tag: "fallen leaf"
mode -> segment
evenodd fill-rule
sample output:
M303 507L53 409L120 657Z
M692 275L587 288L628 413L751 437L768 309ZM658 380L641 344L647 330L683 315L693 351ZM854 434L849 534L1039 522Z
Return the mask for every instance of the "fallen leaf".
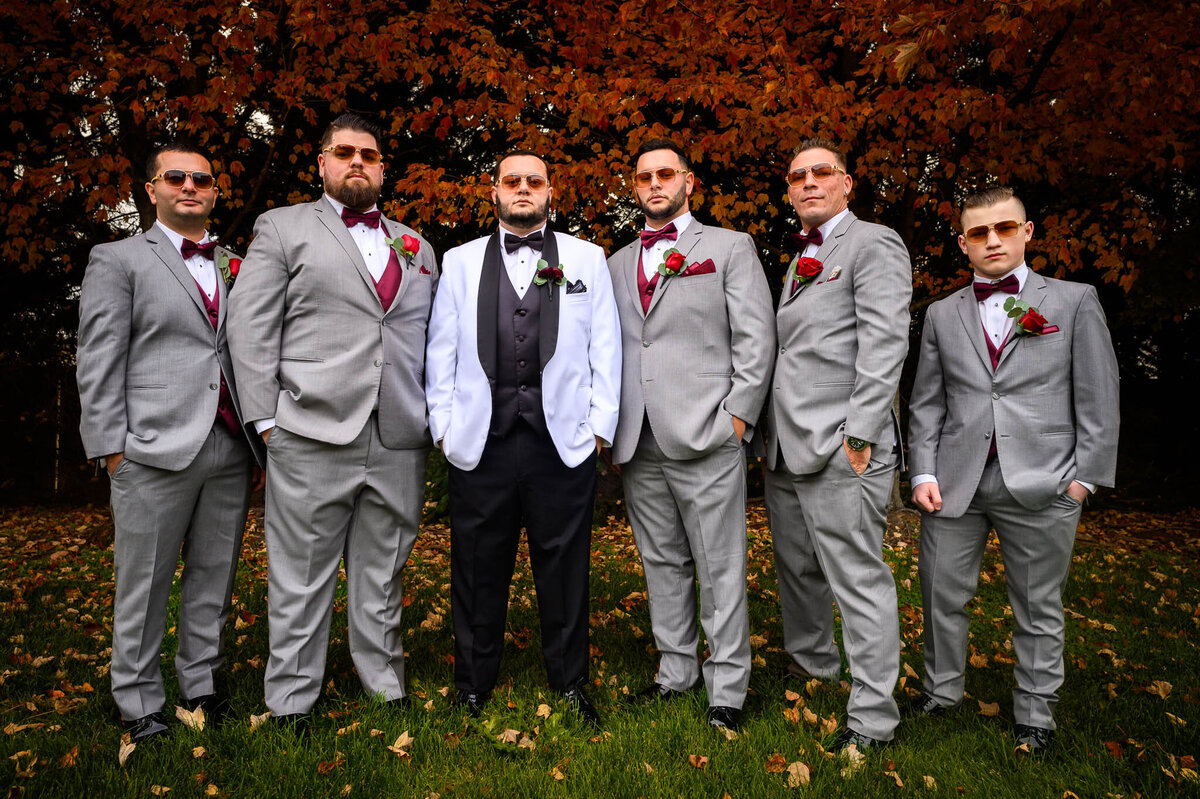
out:
M709 760L707 756L703 756L692 754L688 756L688 761L690 765L698 769L706 769Z
M335 769L345 764L345 760L340 752L335 752L335 759L330 761L323 761L319 763L317 769L319 774L326 775Z
M917 678L918 676L917 672L906 662L903 665L905 674L909 677L913 678Z
M434 704L434 700L430 699L424 703L423 708L427 713L433 711L435 706Z
M776 752L771 755L766 761L765 768L768 773L783 773L787 768L787 761L780 753Z
M252 731L257 729L263 725L272 715L271 711L258 715L251 714L250 719L250 730Z
M408 750L412 745L415 739L409 735L409 731L404 731L398 737L393 745L386 747L400 758L411 756Z
M124 733L121 739L118 755L118 762L120 766L124 766L129 757L136 748L136 744L132 742L130 733Z
M538 707L535 713L535 718L538 717L548 719L552 711L548 704L542 703Z
M58 762L58 768L60 769L72 767L76 764L76 758L80 747L76 744L74 747L60 758Z
M821 724L821 731L822 735L832 735L838 728L838 721L836 716L831 715L830 717L822 719Z
M974 668L985 668L988 664L988 658L986 654L982 653L974 653L969 658L969 664Z
M344 797L349 796L352 791L352 784L347 784L343 786L340 792L340 796Z
M927 790L937 790L937 783L934 777L928 775L924 775L923 778L924 785Z
M1177 726L1182 727L1186 725L1187 721L1167 711L1165 715L1166 715L1169 720Z
M821 684L821 680L817 678L811 678L805 685L805 691L811 697L815 691Z
M892 770L883 772L885 776L891 777L895 782L898 788L903 788L904 784L902 780L897 771Z
M794 703L801 699L801 695L796 692L789 689L790 690L786 690L784 696L787 702Z
M819 718L816 713L809 708L805 707L802 712L804 721L811 725L817 725L819 722Z
M561 770L561 769L556 766L550 770L549 774L557 781L561 781L566 779L566 775Z
M5 734L10 736L18 732L28 729L40 729L44 727L44 723L37 723L21 724L11 723L5 726L4 731Z
M157 785L151 785L150 790L151 794L158 796L162 796L171 791L171 788L167 786Z
M372 728L369 732L369 736L373 738L378 737L382 737L385 735L384 731L378 729Z
M995 717L999 715L999 703L986 703L981 700L977 700L979 707L979 715L986 717Z
M219 792L219 788L213 783L209 783L205 789L205 795L210 796L216 796Z
M1106 741L1104 744L1105 748L1112 757L1120 759L1123 754L1123 749L1120 743L1116 741Z
M1064 790L1062 795L1062 799L1079 799L1079 797L1073 792L1069 790Z
M645 770L647 774L653 773L653 769L649 763L644 761L643 764Z
M784 707L782 710L784 717L793 724L798 724L800 717L800 711L798 707L793 706L791 707Z
M794 788L810 784L810 769L808 765L801 761L797 761L787 765L787 784L789 788Z
M197 746L192 749L192 754L193 758L199 759L205 755L206 751L205 747L201 746Z
M179 706L175 706L175 716L186 728L198 731L203 731L205 727L205 713L203 707L197 707L195 710L191 711Z
M527 736L523 735L518 743L518 747L528 749L532 751L536 748L535 742Z
M349 733L353 731L360 726L360 721L355 721L345 727L340 728L336 731L336 735L341 736Z
M1165 700L1172 690L1172 683L1164 680L1156 680L1146 689L1146 691Z
M503 743L516 744L519 740L521 733L517 730L508 728L496 736L497 740Z

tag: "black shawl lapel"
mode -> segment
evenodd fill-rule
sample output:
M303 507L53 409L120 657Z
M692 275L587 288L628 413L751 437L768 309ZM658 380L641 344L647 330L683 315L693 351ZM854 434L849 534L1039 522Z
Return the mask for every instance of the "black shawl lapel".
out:
M504 267L500 254L500 236L498 231L490 237L486 246L484 256L477 300L477 347L481 365L493 388L496 380L497 362L497 313L499 282Z
M541 305L539 319L539 350L540 366L543 371L555 352L559 325L559 308L561 304L561 287L549 281L544 287L535 285L531 288L535 290L549 289ZM547 223L542 254L542 258L550 268L560 266L555 234Z

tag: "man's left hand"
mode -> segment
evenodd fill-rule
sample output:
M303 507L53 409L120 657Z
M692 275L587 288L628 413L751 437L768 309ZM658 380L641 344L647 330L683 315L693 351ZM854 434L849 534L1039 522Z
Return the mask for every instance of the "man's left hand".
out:
M265 486L266 474L266 470L255 465L251 469L250 488L251 492L262 490Z
M745 421L735 416L732 416L733 428L738 440L739 444L743 441L747 425Z
M845 440L843 442L843 447L849 461L856 474L861 475L864 473L868 466L871 454L871 447L869 444L860 451L853 450Z
M596 445L596 450L598 455L599 455L604 445L602 439L598 436L594 436Z
M1082 505L1090 494L1087 488L1077 481L1072 481L1067 490L1068 495Z

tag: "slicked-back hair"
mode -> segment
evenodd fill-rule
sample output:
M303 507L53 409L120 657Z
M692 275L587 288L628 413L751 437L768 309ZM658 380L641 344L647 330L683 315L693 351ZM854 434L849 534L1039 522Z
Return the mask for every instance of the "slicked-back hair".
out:
M152 180L158 174L158 161L161 155L168 153L176 153L195 154L205 159L209 164L211 169L211 160L207 153L189 142L178 140L163 145L153 151L149 156L146 162L146 181Z
M331 144L334 133L340 130L350 130L371 135L375 139L376 147L382 151L383 132L381 126L377 123L351 112L341 114L331 122L324 132L320 141L320 146L322 150Z
M1015 194L1011 187L1003 186L994 186L967 195L962 204L959 214L960 227L963 214L969 209L988 207L1011 199L1015 201L1020 211L1023 221L1027 220L1027 214L1024 204Z
M550 166L546 159L538 153L528 149L521 148L517 148L498 156L492 173L493 183L498 183L501 176L500 171L501 165L507 158L525 156L536 158L542 162L546 170L546 176L548 181L550 176Z
M802 141L793 151L789 162L794 161L797 156L806 151L816 149L823 149L833 153L838 164L843 170L847 170L848 166L846 153L837 143L829 139L821 137L813 137Z
M684 171L691 171L691 166L690 161L680 146L673 141L668 139L657 138L648 140L642 143L635 154L635 164L640 157L649 152L660 150L667 150L671 151L677 155L681 166Z

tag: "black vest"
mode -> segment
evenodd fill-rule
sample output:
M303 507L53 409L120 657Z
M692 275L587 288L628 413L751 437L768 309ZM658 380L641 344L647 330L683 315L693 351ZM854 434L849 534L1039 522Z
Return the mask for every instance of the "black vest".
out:
M497 435L505 435L510 432L519 419L523 419L537 432L548 433L542 405L539 327L541 308L546 292L546 286L531 285L523 297L518 296L506 274L501 274L497 294L496 378L494 387L491 432Z

